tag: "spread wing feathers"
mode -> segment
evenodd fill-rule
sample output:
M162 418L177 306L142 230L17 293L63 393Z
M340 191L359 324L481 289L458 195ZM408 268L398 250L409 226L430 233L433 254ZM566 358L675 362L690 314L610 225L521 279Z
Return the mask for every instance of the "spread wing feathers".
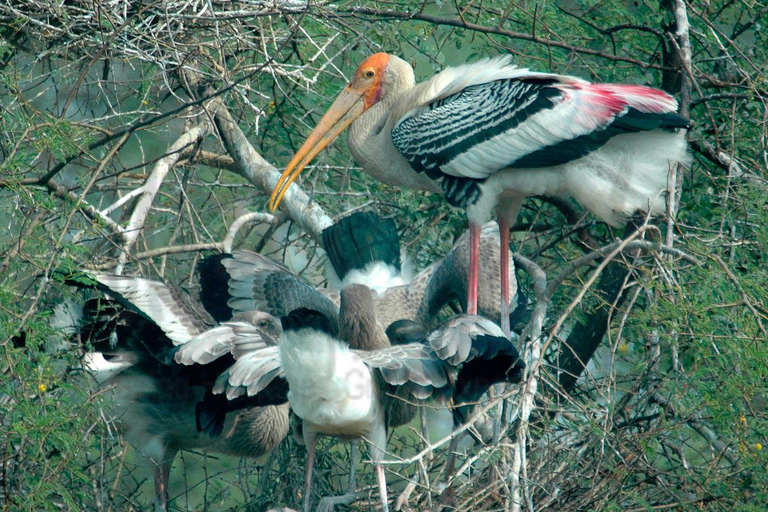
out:
M137 312L157 325L175 345L182 345L197 335L215 325L214 319L184 290L175 286L138 277L120 276L108 274L92 274L93 277L125 307Z
M275 334L266 329L245 321L225 322L218 326L208 330L193 338L177 349L174 358L177 363L186 365L199 364L207 364L226 354L230 354L237 360L250 353L276 344Z
M428 325L432 317L431 315L437 311L429 311L428 302L430 284L436 271L440 265L439 261L418 273L413 280L408 286L408 300L409 304L416 304L416 314L414 319L423 324Z
M429 281L437 264L428 267L417 274L410 283L390 286L383 290L379 290L379 294L374 297L377 320L384 326L388 326L395 321L403 319L415 319L423 323L429 323L429 318L423 317L427 310L422 310L422 306Z
M477 359L492 359L501 353L505 353L516 350L512 344L504 335L498 325L483 317L472 315L458 315L445 322L427 336L427 342L440 358L452 366L456 366Z
M378 371L385 382L398 388L397 395L402 397L406 393L416 399L422 400L429 398L443 399L450 395L450 386L453 370L447 367L435 354L431 348L422 344L416 344L401 345L374 351L354 351L367 366Z
M277 346L270 346L256 350L243 355L228 369L217 378L213 388L214 394L226 393L227 398L231 400L244 395L255 396L264 390L277 378L285 378Z
M370 263L380 262L386 265L391 266L399 272L401 268L399 238L394 220L382 218L373 212L357 212L349 216L341 219L324 230L322 234L323 247L340 281L344 280L348 273L353 270L364 270Z
M248 251L240 250L233 253L233 257L222 260L222 264L226 268L229 275L229 292L231 297L228 301L229 306L236 312L257 310L266 312L277 317L284 316L296 309L305 308L316 310L338 323L338 306L313 287L294 275L285 267L259 254Z
M673 112L678 108L675 99L660 90L641 86L610 84L591 84L569 77L523 72L516 76L471 84L446 96L429 101L401 118L392 131L393 144L417 172L426 172L432 179L440 179L443 174L461 178L484 179L501 169L512 167L545 167L563 164L581 157L605 144L611 137L623 133L665 128L673 129L687 126L687 121ZM624 123L614 121L624 117L628 120ZM559 151L547 151L555 146Z
M389 325L393 322L402 319L413 319L427 326L444 306L452 299L465 300L467 295L469 260L469 239L468 232L462 235L443 259L419 273L409 285L397 286L387 289L376 301L377 317L382 325ZM498 284L500 279L500 240L497 223L489 222L482 227L480 242L480 258L482 270L479 274L478 299L478 308L480 315L490 318L498 318L500 311L499 305L501 296ZM516 304L517 282L513 279L510 283L510 295L512 304ZM514 262L509 257L510 275L514 275Z

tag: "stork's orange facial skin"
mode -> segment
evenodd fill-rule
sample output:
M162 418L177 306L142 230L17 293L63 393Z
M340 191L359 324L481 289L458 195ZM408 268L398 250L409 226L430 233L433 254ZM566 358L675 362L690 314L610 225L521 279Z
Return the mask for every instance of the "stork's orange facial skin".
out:
M270 211L274 212L282 200L290 185L295 181L306 166L324 149L340 135L352 122L381 98L382 77L387 67L389 56L384 53L378 53L368 58L358 67L353 79L342 91L304 143L291 160L278 181L270 197L268 207Z

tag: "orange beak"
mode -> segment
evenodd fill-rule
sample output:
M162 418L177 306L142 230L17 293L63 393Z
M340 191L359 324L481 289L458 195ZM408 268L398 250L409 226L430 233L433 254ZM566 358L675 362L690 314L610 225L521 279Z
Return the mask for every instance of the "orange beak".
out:
M364 112L366 108L365 91L359 93L350 83L337 98L301 147L294 156L282 174L270 197L268 207L270 212L274 212L281 202L289 187L298 177L302 171L317 155L340 135L352 122Z

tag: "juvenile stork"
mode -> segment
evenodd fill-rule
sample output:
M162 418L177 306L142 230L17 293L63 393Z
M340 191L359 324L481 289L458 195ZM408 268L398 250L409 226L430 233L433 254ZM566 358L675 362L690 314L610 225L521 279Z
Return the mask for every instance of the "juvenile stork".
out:
M315 156L349 126L348 143L351 152L367 173L386 184L443 193L450 204L466 209L470 224L471 250L467 313L476 314L479 227L496 213L503 247L508 246L509 232L525 197L543 195L570 196L612 226L637 211L663 212L670 163L688 160L684 133L689 121L676 113L677 100L661 90L637 85L595 84L571 76L534 72L514 66L507 55L447 69L425 82L416 85L412 67L401 58L381 52L367 58L287 166L271 196L269 206L274 212L290 185ZM504 332L509 333L509 305L507 251L501 251L501 321Z
M272 451L285 438L289 428L288 405L241 406L227 415L229 403L212 395L209 391L216 377L235 361L221 358L213 365L182 366L169 360L174 351L202 335L215 335L222 344L247 329L250 349L274 346L282 331L279 321L264 313L255 311L240 313L233 322L217 323L211 315L184 290L172 285L144 278L92 273L91 277L125 309L108 306L106 311L94 311L93 325L83 327L82 334L101 347L114 334L116 344L103 352L86 354L86 366L102 389L111 391L110 410L123 436L154 467L155 510L168 510L168 484L171 467L179 450L203 450L243 457L260 457Z
M241 352L236 362L213 389L235 399L243 394L255 396L278 381L287 381L288 388L284 398L302 421L302 433L308 454L303 511L310 512L311 486L317 436L327 435L347 440L366 439L370 446L370 455L375 464L383 511L388 511L386 480L382 463L385 455L388 428L397 424L395 402L404 400L411 402L432 399L443 402L452 395L455 404L477 401L491 385L501 382L520 382L525 366L512 342L505 338L499 327L488 319L466 315L455 316L428 333L424 332L410 343L393 346L371 339L371 332L354 332L374 323L376 315L370 289L362 285L352 285L341 292L344 299L337 329L334 321L318 311L300 308L281 318L283 332L277 347L252 342L250 334L243 330L225 344L234 352ZM180 347L175 359L186 364L197 362L195 354L204 355L218 351L216 340L202 336ZM328 510L334 504L351 503L355 497L353 486L347 495L323 500L317 510Z

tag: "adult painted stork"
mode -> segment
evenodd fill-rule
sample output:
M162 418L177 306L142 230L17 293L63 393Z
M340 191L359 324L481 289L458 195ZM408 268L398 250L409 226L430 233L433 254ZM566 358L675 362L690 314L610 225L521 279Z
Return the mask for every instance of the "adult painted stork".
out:
M670 164L688 159L684 131L689 121L676 113L677 101L662 90L636 85L594 84L571 76L534 72L514 66L507 55L444 70L427 81L416 85L412 67L401 58L381 52L367 58L287 166L271 196L269 206L274 212L286 191L308 163L349 126L349 150L367 173L386 184L443 193L452 205L465 208L470 222L471 254L467 312L476 314L479 229L496 212L503 246L508 246L509 232L525 197L541 195L570 196L611 225L638 211L663 212ZM508 334L509 292L505 250L501 255L501 324Z

